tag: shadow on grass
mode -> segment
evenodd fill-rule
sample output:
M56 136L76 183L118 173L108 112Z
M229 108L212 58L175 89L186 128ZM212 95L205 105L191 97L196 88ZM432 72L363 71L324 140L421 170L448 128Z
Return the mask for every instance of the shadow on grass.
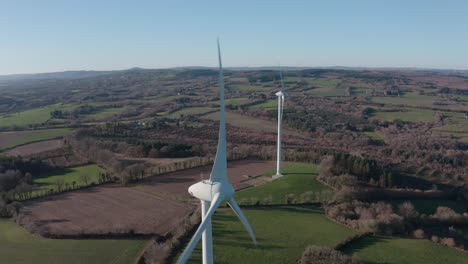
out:
M350 243L341 249L346 253L351 254L357 253L357 254L362 250L374 244L386 241L389 239L381 236L370 236L372 237L367 237Z
M70 173L75 172L70 168L59 168L51 170L47 173L40 173L33 177L33 180L36 180L50 177L57 176L61 176ZM39 186L42 185L49 185L46 183L34 183Z

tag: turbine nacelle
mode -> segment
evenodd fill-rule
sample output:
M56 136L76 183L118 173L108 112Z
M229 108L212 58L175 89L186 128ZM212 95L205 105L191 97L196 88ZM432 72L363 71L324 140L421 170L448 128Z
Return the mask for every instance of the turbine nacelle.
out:
M280 91L276 93L276 96L284 96L282 97L289 95L284 91Z
M212 202L216 194L222 194L222 198L225 200L229 200L233 195L235 191L231 184L228 182L212 182L208 180L205 180L192 185L188 189L189 194L198 199L209 202Z

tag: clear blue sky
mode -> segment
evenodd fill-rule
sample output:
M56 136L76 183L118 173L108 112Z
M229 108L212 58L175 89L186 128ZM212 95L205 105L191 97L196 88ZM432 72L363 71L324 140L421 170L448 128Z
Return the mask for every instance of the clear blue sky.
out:
M121 1L29 0L0 0L0 74L43 72L70 70L100 70L123 69L134 67L155 68L182 66L216 66L216 35L221 38L225 66L348 66L445 68L468 69L468 1L371 0L275 1L234 0L228 1L180 1L176 0L158 1Z

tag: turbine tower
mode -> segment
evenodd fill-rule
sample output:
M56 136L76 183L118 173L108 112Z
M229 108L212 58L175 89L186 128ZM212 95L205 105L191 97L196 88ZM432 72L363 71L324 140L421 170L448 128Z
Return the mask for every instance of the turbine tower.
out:
M219 135L217 151L214 163L209 180L204 180L189 187L188 191L193 196L201 200L202 221L200 225L179 259L177 263L182 264L187 262L198 242L202 238L202 244L203 264L213 264L213 259L212 230L211 219L213 214L222 202L227 202L247 230L253 241L256 246L256 239L253 231L248 221L235 200L233 196L235 190L229 182L227 176L226 133L225 114L224 91L224 79L222 67L220 47L218 38L219 75L220 91L220 112Z
M284 99L287 94L284 90L284 85L282 73L280 70L280 74L281 86L280 91L276 93L276 96L278 96L278 125L277 146L277 163L276 174L272 176L273 179L277 179L283 176L282 173L282 150L281 146L282 130L281 126L283 114L284 104Z

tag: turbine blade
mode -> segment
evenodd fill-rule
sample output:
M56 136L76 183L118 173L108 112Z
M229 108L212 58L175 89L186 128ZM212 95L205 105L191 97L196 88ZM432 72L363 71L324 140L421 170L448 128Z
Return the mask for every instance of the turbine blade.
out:
M198 243L203 233L211 219L212 216L216 210L223 200L221 196L218 194L216 194L213 200L209 209L205 215L205 217L187 246L182 254L179 258L177 263L180 264L184 264L187 262Z
M236 214L244 226L247 230L255 246L257 243L254 232L247 219L241 210L237 203L233 197L231 197L228 202L228 203L233 210Z
M281 92L284 92L284 84L283 79L282 72L280 69L280 74L281 88Z
M220 99L220 113L219 134L217 151L213 167L210 176L210 182L219 182L223 180L227 180L227 162L226 145L227 147L226 138L225 110L224 93L224 78L221 57L220 45L218 40L218 48L219 70L219 75L220 93L219 91Z

